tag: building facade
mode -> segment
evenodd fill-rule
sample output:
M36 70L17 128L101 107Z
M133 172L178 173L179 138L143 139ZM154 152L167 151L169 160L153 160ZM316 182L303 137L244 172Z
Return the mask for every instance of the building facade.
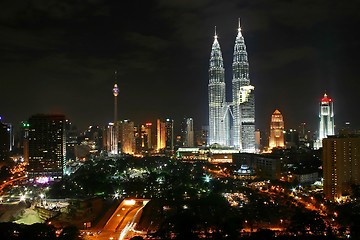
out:
M360 185L360 135L355 135L343 134L345 135L330 136L323 139L323 167L324 189L325 196L330 200L342 200L345 196L351 194L351 185Z
M28 173L30 179L37 179L43 177L48 178L48 180L52 180L61 179L65 171L66 159L66 135L65 126L66 120L64 115L52 115L38 114L30 117L28 121L29 127L28 145L29 157Z
M283 117L280 111L276 109L272 115L271 118L270 128L269 147L270 149L275 148L283 148L285 147L284 140L284 124Z
M229 127L227 121L227 107L226 98L225 71L223 63L223 59L221 50L220 46L216 32L215 31L214 41L213 41L210 59L209 74L208 94L209 106L209 144L212 145L212 144L229 145L228 129Z
M1 117L0 119L0 162L3 162L8 161L10 156L11 134L9 126L6 124L1 122Z
M209 70L209 83L208 87L209 103L209 145L218 144L224 146L232 146L242 152L247 152L252 153L256 151L255 134L255 107L254 86L250 85L249 70L249 65L245 42L241 30L239 21L238 35L237 33L234 47L232 69L233 76L232 81L232 102L226 102L226 96L225 72L223 60L219 42L216 32L212 46Z
M249 71L249 65L245 42L241 31L240 22L239 20L238 32L235 41L233 56L232 71L233 75L232 84L232 92L233 100L232 104L233 120L233 144L235 148L239 149L243 152L255 152L255 104L254 87L250 84Z
M182 128L183 142L183 146L188 147L194 147L194 135L193 122L193 118L185 118L183 121Z
M119 122L119 134L121 150L121 153L126 154L131 154L131 155L135 153L135 137L134 126L134 122L133 122L129 120L124 120Z
M173 151L174 149L174 120L172 119L167 118L165 121L165 149L168 151Z

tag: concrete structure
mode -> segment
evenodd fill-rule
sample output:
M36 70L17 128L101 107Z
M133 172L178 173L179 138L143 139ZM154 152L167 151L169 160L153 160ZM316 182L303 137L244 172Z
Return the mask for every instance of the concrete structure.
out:
M330 200L342 200L347 195L351 194L351 187L353 184L360 185L360 135L343 134L345 135L330 136L323 139L323 160L324 194Z
M194 147L194 134L193 123L193 119L191 118L185 118L184 120L184 124L183 128L185 128L182 130L184 139L183 145L186 147Z
M279 180L281 177L281 168L282 164L280 159L278 159L262 155L247 153L240 153L238 154L233 154L233 164L235 164L240 167L243 166L248 166L249 169L253 169L256 176L260 178L267 179L274 179Z

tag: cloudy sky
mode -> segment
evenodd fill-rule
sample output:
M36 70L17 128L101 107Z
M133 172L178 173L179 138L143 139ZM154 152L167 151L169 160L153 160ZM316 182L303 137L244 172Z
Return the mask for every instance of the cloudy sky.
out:
M358 32L360 21L358 14L360 4L355 0L342 1L316 0L144 0L119 1L91 0L85 1L75 0L2 0L0 5L0 114L6 122L18 123L37 113L63 113L81 130L91 124L104 125L113 119L113 102L112 89L114 82L114 71L118 70L119 100L119 118L133 120L137 125L161 117L172 117L178 122L183 116L193 116L196 126L206 125L208 121L208 104L207 99L208 65L215 25L224 57L227 85L231 84L232 53L237 29L238 18L240 18L249 58L251 83L255 86L257 128L267 130L272 112L278 108L284 115L286 128L295 128L302 122L306 122L313 130L317 126L318 102L325 91L334 99L336 125L340 127L349 120L353 127L360 128L359 95L360 38Z

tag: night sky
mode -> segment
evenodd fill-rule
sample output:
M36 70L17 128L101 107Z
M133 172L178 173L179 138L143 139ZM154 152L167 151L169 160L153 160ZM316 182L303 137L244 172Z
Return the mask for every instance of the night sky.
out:
M0 114L5 122L16 124L36 113L63 113L81 130L92 124L104 125L113 120L113 97L114 71L118 70L119 100L119 119L132 119L137 125L161 117L172 117L177 125L183 116L193 117L196 128L208 123L208 102L207 98L208 66L215 24L224 58L227 85L230 91L232 55L237 30L238 18L240 18L249 58L251 83L255 86L256 108L256 128L268 130L272 112L278 108L283 114L286 128L295 128L303 121L315 130L318 120L318 103L325 91L334 99L335 123L339 128L348 120L354 128L360 128L359 67L360 69L359 1L305 0L223 0L133 0L129 1L75 0L30 0L26 1L1 0L0 8ZM229 101L232 94L228 91Z

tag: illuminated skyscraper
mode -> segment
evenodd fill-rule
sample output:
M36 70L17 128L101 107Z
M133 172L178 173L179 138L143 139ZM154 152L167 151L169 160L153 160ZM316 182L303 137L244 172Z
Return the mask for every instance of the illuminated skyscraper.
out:
M29 163L28 168L29 178L36 179L40 177L47 177L53 179L59 179L62 177L65 170L66 158L66 145L65 122L65 115L46 115L38 114L30 117L28 122L29 130L28 144L29 154Z
M157 145L156 149L159 153L160 150L165 149L166 143L165 141L166 137L165 123L163 122L159 119L157 119L157 135L156 133Z
M269 147L270 149L275 148L283 148L285 147L284 140L284 124L283 117L280 111L276 109L272 115L271 118L270 128Z
M232 102L233 118L233 145L242 152L255 152L255 109L254 86L250 85L249 72L249 66L245 42L241 32L240 21L239 19L238 33L236 37L233 55L232 72L233 70L232 88L233 104Z
M121 152L125 154L134 154L135 152L135 141L134 126L134 122L128 120L124 120L119 123L119 131L121 146Z
M328 136L333 135L335 134L334 127L334 120L333 103L332 99L328 97L326 93L325 93L320 103L319 116L320 123L319 124L319 137L317 141L315 143L315 148L319 148L322 147L322 140Z
M319 116L320 120L319 133L319 140L321 141L329 135L333 135L335 134L334 129L334 119L333 104L332 99L327 96L327 94L324 94L323 98L321 99L320 108L320 112Z
M233 146L243 152L248 152L252 153L256 151L255 134L255 107L254 86L250 85L249 72L249 66L245 42L242 35L239 21L238 33L235 42L232 68L233 72L232 85L232 102L226 102L224 68L222 55L216 32L212 47L209 71L209 83L208 87L209 101L209 145L216 143L225 146ZM233 116L232 127L230 124L230 116Z
M149 122L145 124L145 128L144 130L146 138L146 141L144 141L145 145L144 143L146 149L152 149L153 147L153 139L152 128L152 124L153 123Z
M228 106L226 102L225 83L225 78L222 54L219 43L217 39L218 38L216 32L215 33L214 40L212 46L209 68L208 101L209 99L209 144L212 145L212 144L229 145L229 120L227 116L228 114Z

